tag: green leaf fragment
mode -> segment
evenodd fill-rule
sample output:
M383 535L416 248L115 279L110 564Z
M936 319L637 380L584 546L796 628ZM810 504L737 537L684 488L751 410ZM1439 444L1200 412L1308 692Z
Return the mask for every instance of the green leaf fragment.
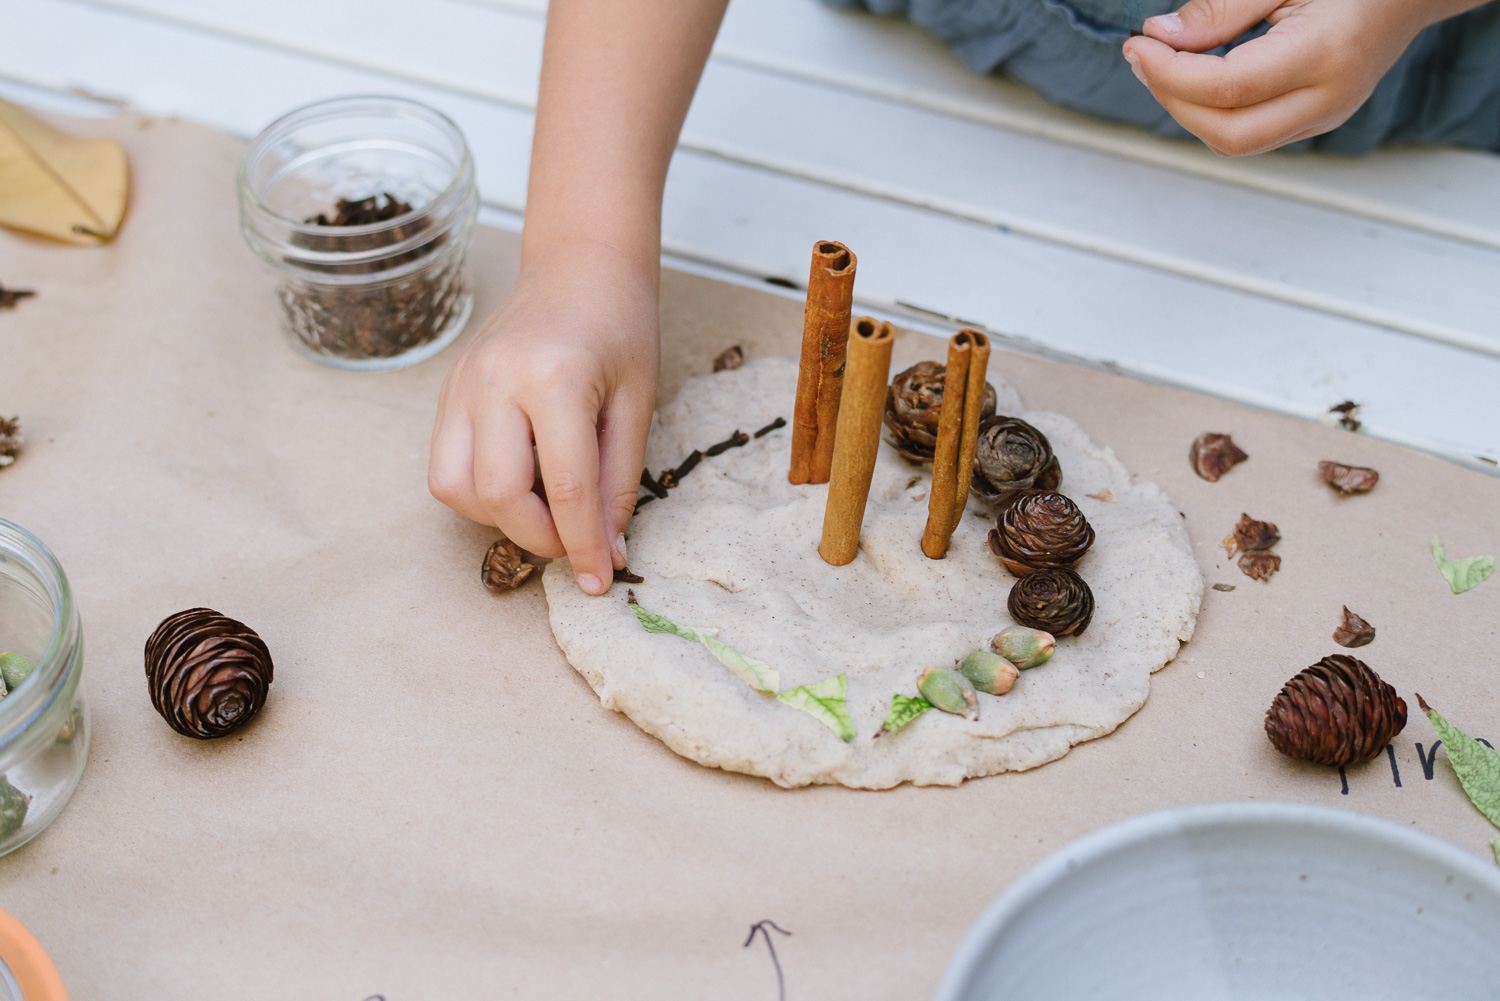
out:
M847 682L846 675L840 674L812 685L793 688L781 693L778 697L781 701L807 712L823 723L846 743L852 741L856 735L855 727L846 707Z
M896 693L892 695L891 706L880 732L885 733L898 731L910 723L932 707L931 703L920 697L909 697Z
M1455 594L1463 593L1489 578L1495 571L1495 557L1491 555L1477 556L1451 561L1445 559L1444 550L1439 537L1435 535L1432 540L1432 552L1435 563Z
M629 607L645 630L652 633L668 633L704 645L715 657L754 689L766 694L774 695L779 687L779 674L765 663L742 654L715 638L717 629L681 625L644 609L637 603L631 600Z
M1471 803L1492 823L1500 828L1500 754L1466 734L1450 723L1418 695L1419 704L1428 717L1447 751L1448 759ZM1500 836L1491 842L1500 863Z
M8 691L12 691L24 681L32 672L35 668L35 664L29 657L17 652L0 652L0 683L0 697Z

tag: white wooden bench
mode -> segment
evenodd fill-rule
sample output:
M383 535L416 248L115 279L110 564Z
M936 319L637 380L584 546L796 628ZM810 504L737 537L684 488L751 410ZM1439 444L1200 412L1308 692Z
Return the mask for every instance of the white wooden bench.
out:
M1291 153L1223 161L1195 144L1167 141L1049 107L1019 85L972 75L910 25L824 7L813 0L734 0L672 165L663 240L674 262L740 281L804 281L809 247L818 237L844 240L860 253L859 301L936 333L969 322L1022 344L1311 418L1344 399L1358 401L1367 431L1494 471L1500 456L1500 156L1452 150L1392 150L1359 160ZM439 107L460 122L475 149L488 221L515 226L522 210L545 9L538 0L13 0L0 0L0 96L57 105L70 90L102 96L144 111L190 117L247 137L294 106L332 95L378 92L406 95Z

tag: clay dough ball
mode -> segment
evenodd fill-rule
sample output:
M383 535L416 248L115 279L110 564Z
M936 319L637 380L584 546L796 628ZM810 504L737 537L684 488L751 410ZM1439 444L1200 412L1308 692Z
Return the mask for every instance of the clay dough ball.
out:
M704 765L763 776L786 788L824 782L877 790L905 783L955 785L969 778L1034 767L1064 756L1073 744L1109 734L1145 703L1152 673L1171 660L1193 631L1204 585L1176 508L1156 484L1134 479L1109 450L1094 443L1066 416L1026 409L992 365L999 413L1021 417L1048 435L1063 470L1060 489L1077 503L1096 532L1095 544L1074 568L1092 588L1096 609L1085 635L1061 638L1049 663L1024 672L1005 696L981 695L978 721L931 710L901 730L876 738L895 692L913 697L923 667L952 665L1012 623L1006 600L1015 579L992 555L985 540L995 513L972 499L943 561L928 560L920 550L931 473L881 444L857 557L846 567L830 567L817 554L827 486L788 484L789 427L703 461L666 497L642 508L630 528L631 568L646 580L632 586L643 608L681 624L718 629L717 639L779 671L781 691L844 673L856 737L846 744L814 717L749 687L699 643L644 631L626 603L623 583L598 599L579 592L566 559L551 562L543 576L554 634L569 661L609 706L678 753ZM674 466L693 449L792 413L798 366L789 357L749 361L738 369L693 378L654 418L646 461L652 470ZM1088 498L1109 489L1115 503Z

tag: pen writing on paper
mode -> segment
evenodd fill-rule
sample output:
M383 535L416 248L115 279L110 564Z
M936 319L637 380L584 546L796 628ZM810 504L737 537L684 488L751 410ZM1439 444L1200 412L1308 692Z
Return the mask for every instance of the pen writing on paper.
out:
M764 939L776 972L778 987L778 1001L785 1001L786 996L783 972L779 962L770 933L770 929L786 936L791 936L791 932L781 928L772 921L768 920L762 920L752 925L748 936L744 943L745 948L750 947L758 931Z

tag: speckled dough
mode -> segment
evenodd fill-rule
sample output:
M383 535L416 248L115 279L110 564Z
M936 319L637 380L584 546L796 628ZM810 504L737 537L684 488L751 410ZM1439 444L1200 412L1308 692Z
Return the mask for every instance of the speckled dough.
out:
M1061 639L1050 663L1024 672L1009 694L981 695L978 722L931 710L897 733L876 737L894 692L916 695L916 677L925 665L951 665L1010 623L1005 601L1013 580L984 544L993 516L972 499L944 561L928 560L920 551L930 474L881 444L858 555L850 565L832 568L817 555L827 487L787 483L790 427L703 461L669 497L642 507L629 532L630 568L646 580L633 588L644 607L680 623L719 629L718 639L780 671L782 690L845 672L857 738L846 744L812 716L751 689L700 645L671 635L645 633L628 608L622 583L604 597L587 597L575 587L567 560L553 561L543 575L553 631L568 659L609 707L621 712L676 752L704 765L766 777L787 788L822 782L878 790L904 783L958 785L963 779L1034 767L1065 755L1074 743L1108 734L1145 703L1152 673L1169 661L1192 633L1204 585L1176 508L1155 484L1134 479L1108 449L1093 444L1074 422L1056 414L1023 410L1015 391L993 374L1001 413L1018 413L1049 436L1063 469L1061 489L1078 503L1096 530L1097 542L1076 568L1092 586L1098 608L1084 636ZM791 358L749 361L740 369L692 378L654 420L646 462L657 472L738 429L750 432L779 416L791 417L797 371ZM1117 500L1109 504L1087 496L1107 488Z

